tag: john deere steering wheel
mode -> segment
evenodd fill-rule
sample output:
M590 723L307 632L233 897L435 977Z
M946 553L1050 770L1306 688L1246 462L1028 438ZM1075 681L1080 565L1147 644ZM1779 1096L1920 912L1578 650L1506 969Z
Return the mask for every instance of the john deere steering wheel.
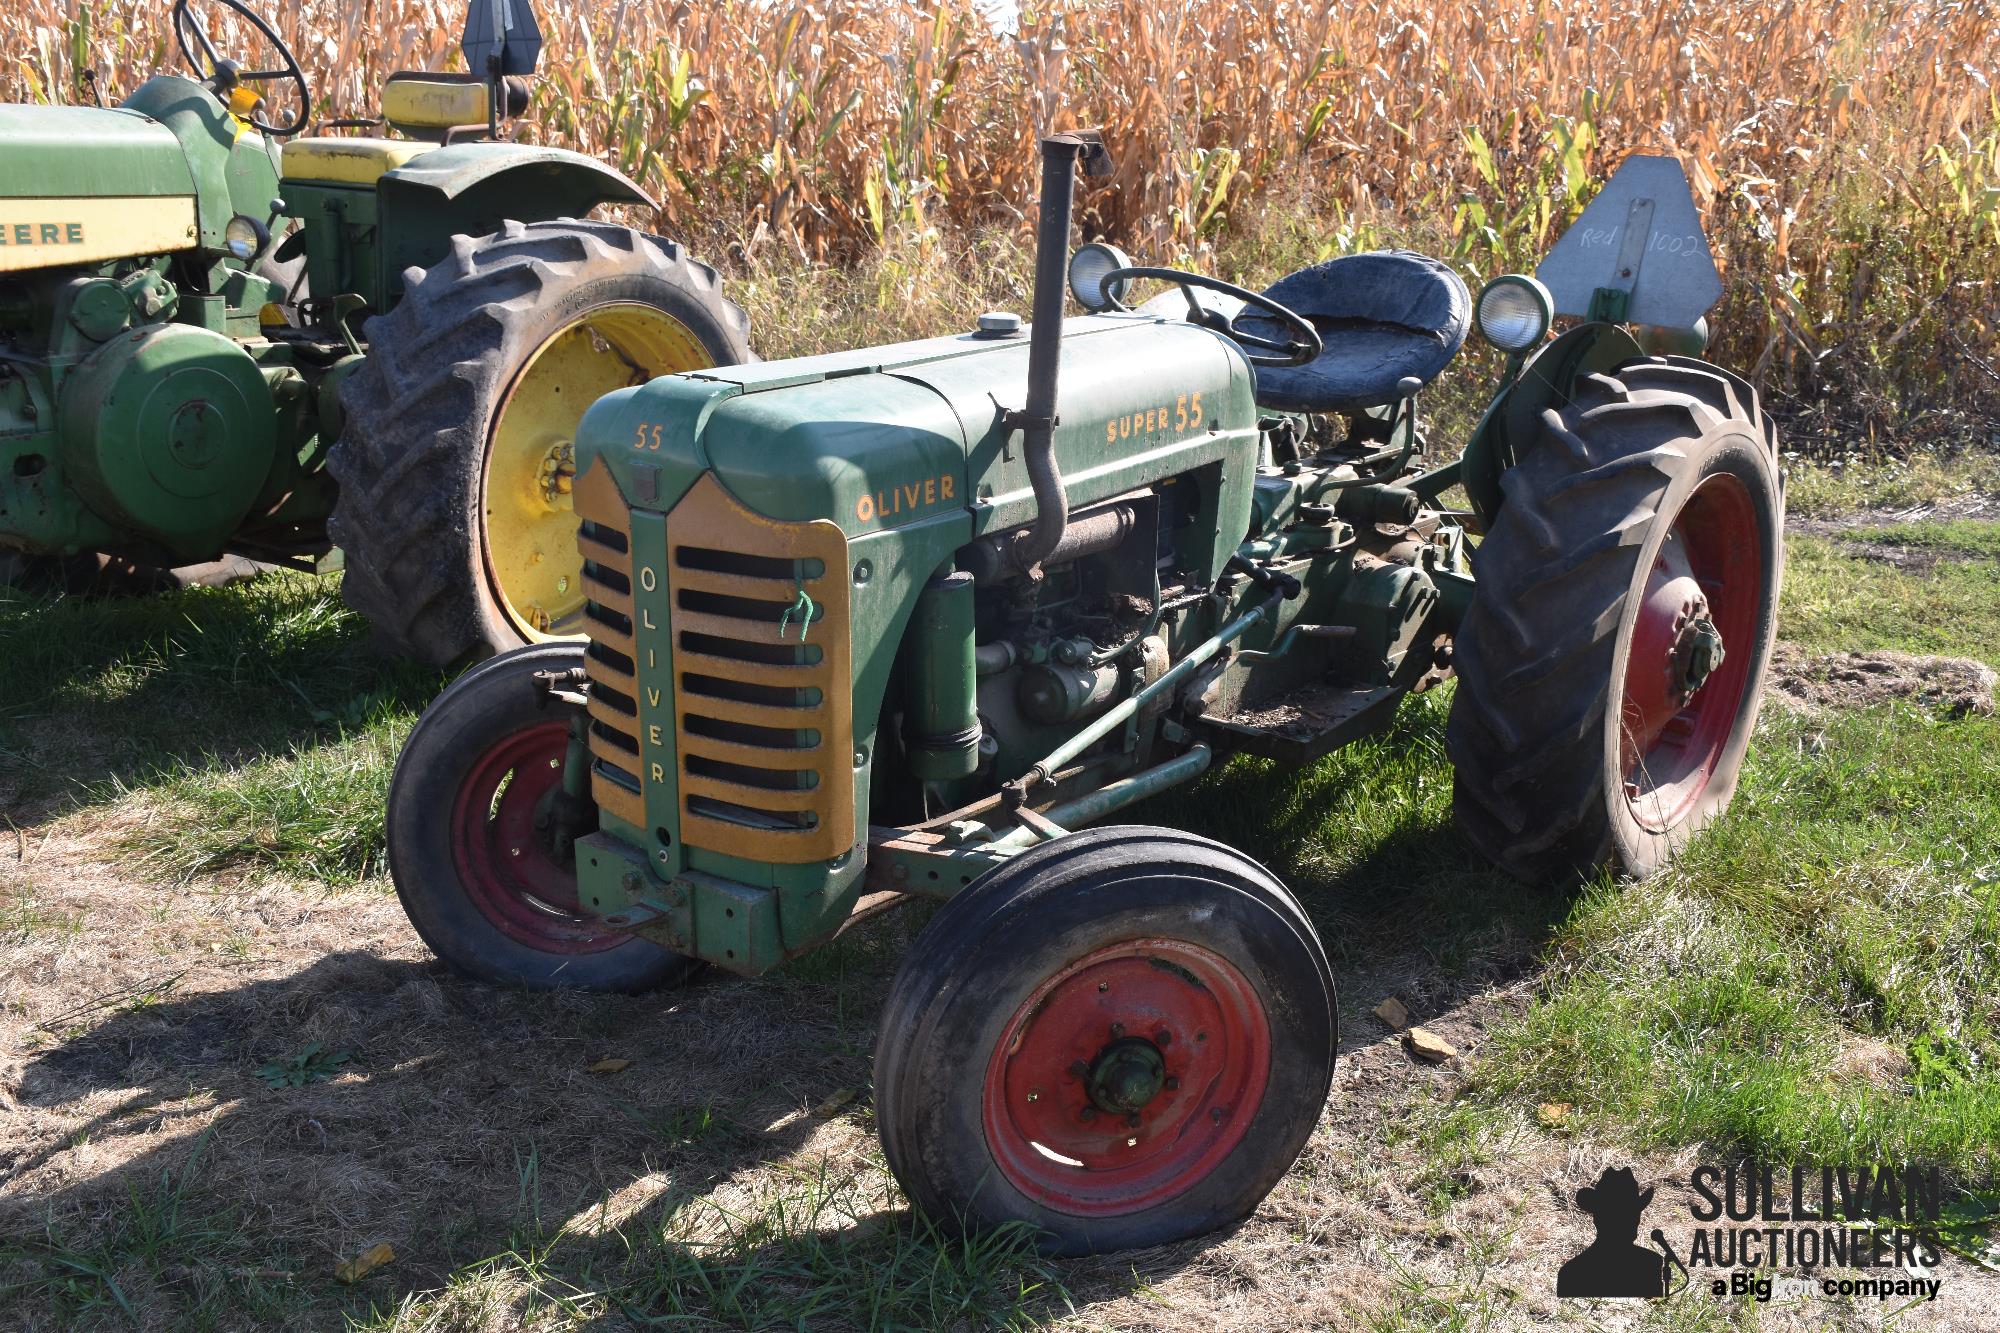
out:
M1253 366L1284 367L1306 365L1319 357L1324 347L1317 329L1303 316L1267 296L1204 274L1166 268L1144 267L1120 267L1106 272L1100 281L1102 291L1111 308L1123 311L1130 310L1115 294L1115 283L1136 278L1159 279L1177 284L1188 304L1188 321L1224 334L1246 349L1245 357ZM1299 336L1287 342L1239 331L1232 317L1200 304L1192 289L1205 288L1236 299L1267 314ZM1265 348L1265 354L1247 349Z
M282 69L245 70L219 53L201 18L197 16L189 0L176 0L171 12L173 29L184 61L211 90L226 100L228 92L239 83L287 80L296 86L298 97L296 117L284 125L271 125L253 114L246 118L252 126L275 137L295 134L307 124L311 103L308 85L297 58L269 24L239 0L211 0L243 17L267 40L286 63Z

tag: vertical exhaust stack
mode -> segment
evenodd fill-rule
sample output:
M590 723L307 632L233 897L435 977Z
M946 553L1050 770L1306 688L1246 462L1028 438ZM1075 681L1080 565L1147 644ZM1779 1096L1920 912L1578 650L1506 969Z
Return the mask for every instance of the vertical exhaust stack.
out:
M1098 131L1071 131L1041 140L1042 172L1026 403L1023 409L1008 415L1007 425L1022 430L1025 458L1038 511L1033 527L1013 546L1013 560L1033 578L1042 563L1061 541L1068 522L1067 498L1053 446L1060 358L1075 177L1080 158L1085 174L1098 178L1112 173L1112 164Z

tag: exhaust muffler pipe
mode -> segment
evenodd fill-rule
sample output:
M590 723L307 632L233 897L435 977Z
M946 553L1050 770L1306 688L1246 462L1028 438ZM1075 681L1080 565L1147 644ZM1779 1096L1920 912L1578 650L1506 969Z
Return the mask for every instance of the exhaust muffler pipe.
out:
M1042 179L1035 266L1026 407L1008 414L1005 424L1022 432L1025 462L1038 509L1035 523L1011 550L1013 559L1032 579L1061 542L1068 524L1067 497L1054 451L1053 430L1058 421L1056 408L1075 177L1079 159L1087 176L1108 176L1114 168L1098 131L1072 131L1041 140Z

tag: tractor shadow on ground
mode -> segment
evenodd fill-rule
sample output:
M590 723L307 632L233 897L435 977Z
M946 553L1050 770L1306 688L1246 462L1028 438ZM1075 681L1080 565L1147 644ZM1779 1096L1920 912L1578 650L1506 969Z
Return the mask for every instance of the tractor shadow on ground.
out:
M890 972L863 945L846 962L801 980L744 981L713 974L674 994L636 997L507 992L457 979L438 964L353 951L328 955L294 973L232 985L211 970L200 981L220 988L171 996L39 1039L7 1093L18 1128L0 1165L0 1232L25 1238L51 1230L72 1246L129 1198L185 1181L206 1213L203 1229L234 1234L235 1253L159 1256L166 1267L200 1264L297 1270L297 1284L328 1298L393 1303L403 1292L440 1288L460 1265L550 1242L567 1224L585 1237L603 1221L643 1237L701 1195L743 1200L792 1186L798 1172L771 1170L831 1126L836 1150L862 1135L844 1113L865 1102L874 1009ZM396 1265L352 1290L329 1281L335 1264L380 1241L397 1251ZM290 1066L331 1076L274 1089L259 1071Z
M390 1305L409 1292L440 1289L463 1264L544 1246L568 1226L553 1271L614 1272L633 1237L658 1280L644 1303L677 1310L715 1271L799 1271L798 1235L759 1233L761 1201L805 1188L791 1215L811 1217L813 1269L866 1270L881 1258L946 1254L901 1207L882 1212L868 1092L877 1012L896 968L929 914L920 905L883 917L771 975L753 982L711 973L678 992L647 997L505 992L458 979L413 945L325 954L287 974L246 980L227 962L197 963L179 989L143 1005L87 1014L35 1035L9 1095L32 1129L0 1163L0 1217L15 1235L90 1229L129 1196L187 1176L204 1205L223 1214L234 1252L207 1262L282 1269L316 1307ZM1325 940L1343 1005L1342 1060L1383 1036L1366 1012L1384 995L1397 994L1423 1022L1477 1005L1480 997L1529 972L1575 896L1568 889L1529 890L1485 868L1430 800L1343 842L1335 833L1365 791L1333 783L1322 800L1286 801L1297 774L1235 764L1188 793L1135 809L1132 822L1175 823L1255 851L1295 889ZM1111 1299L1197 1264L1226 1234L1055 1269L1079 1299ZM258 1071L297 1062L314 1042L325 1057L347 1053L326 1080L272 1089ZM394 1246L398 1262L350 1289L331 1281L333 1265L380 1241ZM724 1260L681 1230L701 1210L733 1210L707 1233L741 1239ZM848 1197L810 1194L814 1173L862 1182ZM1422 748L1434 739L1422 718L1384 743ZM631 1062L615 1072L590 1072L603 1059Z
M1368 774L1374 753L1434 755L1427 779L1449 789L1450 769L1442 754L1442 708L1414 714L1407 704L1403 716L1330 785L1323 800L1298 799L1300 776L1278 765L1240 762L1225 767L1188 792L1169 794L1135 810L1135 820L1180 826L1251 852L1290 887L1314 922L1334 970L1342 1009L1342 1053L1371 1042L1380 1031L1358 1021L1385 996L1397 996L1419 1020L1453 1009L1529 973L1578 897L1577 885L1525 885L1491 866L1458 834L1445 799L1410 801L1401 790L1392 814L1351 827L1345 813L1374 798Z
M0 814L25 827L77 806L91 806L179 772L248 763L365 727L383 716L416 712L444 686L446 675L384 656L371 642L367 625L340 606L337 578L269 572L247 583L221 588L198 587L144 596L84 596L37 594L0 586Z

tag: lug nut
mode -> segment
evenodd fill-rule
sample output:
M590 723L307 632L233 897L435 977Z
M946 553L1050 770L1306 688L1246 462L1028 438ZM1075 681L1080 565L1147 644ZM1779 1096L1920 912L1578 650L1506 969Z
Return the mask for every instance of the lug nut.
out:
M1172 1033L1164 1027L1154 1033L1154 1041L1156 1045L1164 1047L1172 1043Z
M1086 1122L1093 1121L1096 1117L1097 1112L1095 1107L1091 1105L1085 1105L1081 1110L1079 1114L1079 1119Z

